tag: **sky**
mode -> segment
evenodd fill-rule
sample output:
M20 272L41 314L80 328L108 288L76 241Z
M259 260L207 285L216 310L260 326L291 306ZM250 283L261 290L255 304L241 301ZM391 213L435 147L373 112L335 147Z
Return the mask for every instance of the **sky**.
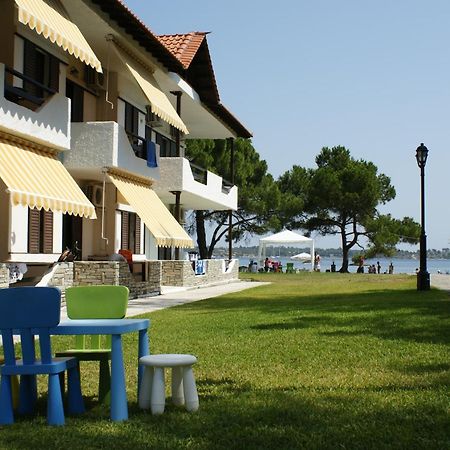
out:
M380 171L390 177L398 195L380 210L384 213L390 213L397 218L408 216L420 222L420 172L415 159L415 150L422 141L430 151L426 167L426 228L428 248L450 248L450 215L449 200L450 170L450 0L379 0L375 1L361 0L280 0L276 2L265 0L229 0L225 1L197 0L167 0L163 2L124 0L155 34L170 34L194 31L210 31L208 42L222 103L229 108L254 135L253 144L262 159L267 161L270 173L276 178L294 166L315 167L315 157L324 146L344 145L354 158L372 161ZM339 247L337 237L316 237L316 247Z

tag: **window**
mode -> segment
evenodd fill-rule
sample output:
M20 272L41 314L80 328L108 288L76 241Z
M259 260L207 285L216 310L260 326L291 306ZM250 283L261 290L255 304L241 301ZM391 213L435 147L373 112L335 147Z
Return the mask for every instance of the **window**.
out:
M44 86L57 91L59 90L59 60L36 45L28 40L24 40L24 75L30 78ZM44 98L49 95L49 93L35 84L25 81L24 86L25 91L32 94L37 97Z
M44 253L53 253L53 213L50 211L46 211L43 209L39 210L35 208L30 208L28 218L28 252L33 254Z
M158 247L158 260L172 260L172 248L168 247Z
M145 138L139 136L139 114L140 110L129 103L125 102L125 131L127 132L130 143L136 156L143 159L147 159L147 154Z
M156 134L156 142L160 147L160 156L163 157L174 157L178 156L177 154L176 143L157 132L155 132Z
M141 254L141 221L138 215L134 213L123 211L121 211L121 248L126 250L130 250L133 254Z
M135 107L129 103L125 102L125 128L126 132L136 136L138 136L139 132L139 110Z

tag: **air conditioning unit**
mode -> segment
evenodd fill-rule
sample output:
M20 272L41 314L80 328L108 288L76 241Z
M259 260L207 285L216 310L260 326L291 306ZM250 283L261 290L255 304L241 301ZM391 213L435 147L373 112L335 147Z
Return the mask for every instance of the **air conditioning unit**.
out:
M151 111L151 106L148 105L146 109L146 125L147 125L154 128L163 126L164 123L162 119Z
M90 67L86 66L85 71L85 81L88 87L92 89L99 90L106 90L106 77L105 73L100 73L98 72L94 69Z
M87 185L85 189L85 191L86 195L93 205L97 207L101 207L102 206L103 198L103 190L102 185L98 184L93 184L91 185Z

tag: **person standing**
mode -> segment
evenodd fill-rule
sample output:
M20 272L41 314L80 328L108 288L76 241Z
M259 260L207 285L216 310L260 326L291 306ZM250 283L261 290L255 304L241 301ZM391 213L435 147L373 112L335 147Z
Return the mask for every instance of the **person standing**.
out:
M315 255L314 266L314 271L320 272L320 262L321 258L319 254L316 251Z
M357 273L364 273L364 259L363 255L360 255L359 257Z
M388 273L391 274L395 273L394 272L394 267L392 261L389 265L388 269Z
M381 272L381 266L379 261L377 261L377 273L380 274Z

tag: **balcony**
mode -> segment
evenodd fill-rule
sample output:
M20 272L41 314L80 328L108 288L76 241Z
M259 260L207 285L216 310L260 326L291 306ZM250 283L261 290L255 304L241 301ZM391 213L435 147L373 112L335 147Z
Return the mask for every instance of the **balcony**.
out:
M145 139L135 135L127 134L123 128L115 122L86 122L82 123L72 123L71 151L64 154L64 165L76 176L82 179L101 180L103 167L116 167L141 176L154 179L159 179L159 167L148 167L147 162L147 147ZM159 165L159 157L158 146L156 146L155 163Z
M181 203L184 209L205 210L222 210L237 209L237 187L232 185L219 176L207 170L190 163L189 160L183 157L163 157L159 159L160 173L160 179L154 184L154 189L163 202L169 204L174 203L174 197L173 192L177 191L181 191Z
M67 151L70 147L70 100L63 95L33 80L14 70L7 68L4 64L0 64L0 131L17 136L44 145ZM23 81L29 86L34 86L33 93L19 86L19 82L12 83L13 79Z

